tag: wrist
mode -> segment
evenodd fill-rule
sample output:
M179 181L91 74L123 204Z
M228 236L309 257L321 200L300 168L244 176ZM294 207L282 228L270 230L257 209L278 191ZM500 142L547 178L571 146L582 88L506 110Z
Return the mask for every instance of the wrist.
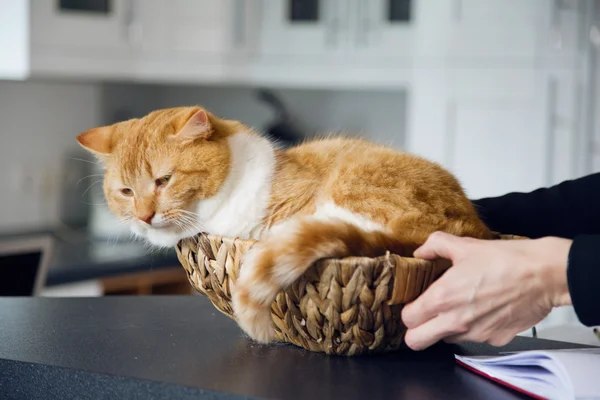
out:
M553 307L567 306L572 304L569 289L567 276L568 258L572 240L554 237L548 237L546 238L538 239L540 254L540 260L542 260L542 267L545 283L549 289L550 300Z

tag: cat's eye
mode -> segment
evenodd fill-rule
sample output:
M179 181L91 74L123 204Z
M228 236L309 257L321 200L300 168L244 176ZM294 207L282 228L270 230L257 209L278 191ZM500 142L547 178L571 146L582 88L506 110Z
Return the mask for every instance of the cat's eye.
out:
M128 197L133 195L133 191L131 189L127 188L124 188L120 190L121 194Z
M169 181L171 177L169 174L158 179L156 179L155 183L157 187L160 187L166 185Z

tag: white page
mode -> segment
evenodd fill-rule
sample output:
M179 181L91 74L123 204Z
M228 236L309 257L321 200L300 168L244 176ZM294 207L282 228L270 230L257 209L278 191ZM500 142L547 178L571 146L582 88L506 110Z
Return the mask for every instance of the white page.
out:
M557 399L600 399L600 348L588 348L590 349L530 351L511 353L504 356L481 356L467 357L455 355L457 359L493 377L530 392L546 398ZM539 368L546 368L548 372Z
M586 352L582 351L547 351L551 357L563 364L570 377L576 398L591 398L600 399L600 349Z
M531 354L514 354L509 356L499 357L482 356L468 357L455 356L457 359L472 367L479 370L488 375L499 380L544 398L561 400L574 399L569 381L565 382L561 382L561 376L547 371L540 367L543 358L539 355Z

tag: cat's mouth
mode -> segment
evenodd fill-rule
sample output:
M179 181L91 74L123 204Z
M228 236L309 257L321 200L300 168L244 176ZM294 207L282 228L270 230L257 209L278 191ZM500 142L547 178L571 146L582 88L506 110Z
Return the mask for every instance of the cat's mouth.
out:
M177 226L174 221L157 221L159 222L154 222L150 225L147 225L148 229L161 229L176 228Z
M196 215L191 215L191 212L185 213L178 213L174 212L168 212L158 213L149 220L137 220L133 221L131 228L134 234L145 238L155 245L168 246L174 242L182 238L195 235L199 230L200 224Z
M194 230L199 225L196 219L185 215L176 216L164 213L166 214L158 214L151 220L149 224L139 220L138 223L142 229L150 231L158 231L176 233L186 232Z

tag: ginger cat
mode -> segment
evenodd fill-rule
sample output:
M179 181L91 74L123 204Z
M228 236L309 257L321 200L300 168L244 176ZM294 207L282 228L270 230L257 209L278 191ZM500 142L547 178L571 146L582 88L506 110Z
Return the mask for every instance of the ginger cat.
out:
M271 142L240 122L221 119L201 107L182 107L155 111L143 117L89 130L76 137L79 143L98 157L105 166L104 191L110 210L130 225L132 231L156 246L175 246L180 239L193 236L202 231L210 234L261 240L246 255L233 296L234 313L240 326L254 340L268 343L275 335L269 307L277 293L295 281L318 259L332 257L384 255L386 250L408 256L433 232L439 230L462 236L491 239L492 234L480 219L457 180L438 165L417 157L358 139L338 138L311 141L284 151L276 148Z

